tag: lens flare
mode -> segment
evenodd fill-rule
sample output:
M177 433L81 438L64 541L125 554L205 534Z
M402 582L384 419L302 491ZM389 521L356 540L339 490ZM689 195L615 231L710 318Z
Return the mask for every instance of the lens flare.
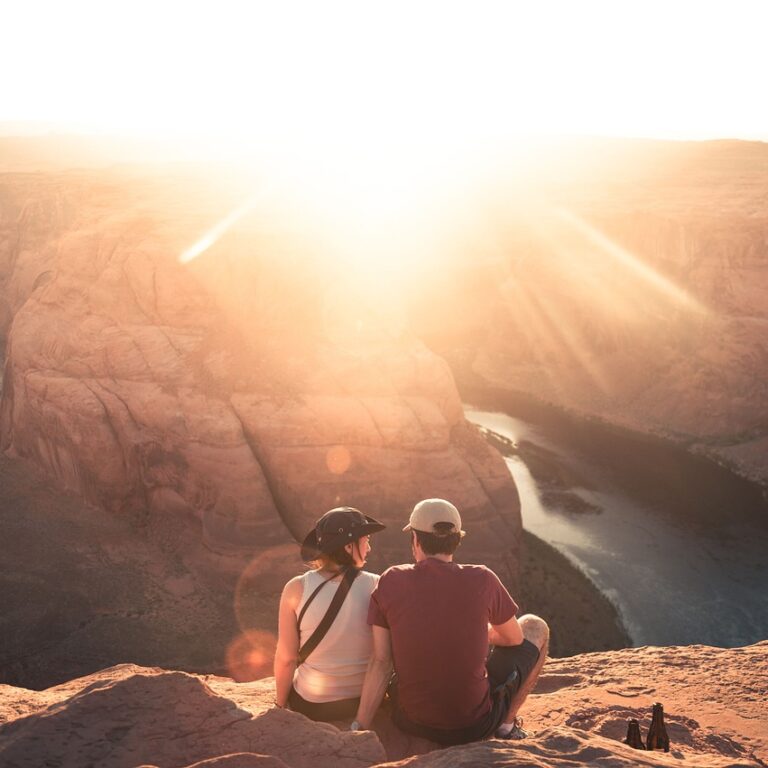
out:
M341 475L347 472L351 465L352 461L352 457L348 447L341 445L330 447L326 454L326 465L329 471L335 475Z
M255 209L265 195L261 194L251 198L231 212L208 231L197 241L179 256L179 262L183 264L189 263L209 249L235 224L246 215Z
M226 657L226 664L229 676L238 682L247 682L263 678L271 674L276 644L276 637L270 632L259 630L251 630L236 637L227 648Z
M267 626L273 625L277 610L277 601L285 583L300 570L299 548L295 542L271 547L258 554L243 570L235 587L233 608L240 630L246 634L253 630L260 630ZM307 531L311 527L311 523L307 522Z

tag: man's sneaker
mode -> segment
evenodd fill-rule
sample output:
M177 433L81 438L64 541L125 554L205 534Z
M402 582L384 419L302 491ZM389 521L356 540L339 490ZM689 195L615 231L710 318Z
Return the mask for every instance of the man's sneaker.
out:
M529 733L522 729L523 722L522 718L516 717L510 728L504 727L508 724L501 725L497 730L495 736L496 738L508 740L521 740L529 737Z

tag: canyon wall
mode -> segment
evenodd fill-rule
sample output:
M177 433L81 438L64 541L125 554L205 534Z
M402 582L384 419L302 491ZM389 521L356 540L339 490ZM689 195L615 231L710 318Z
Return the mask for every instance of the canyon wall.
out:
M746 476L768 485L768 145L759 143L585 142L581 162L563 163L562 172L509 189L496 200L493 214L475 228L471 246L458 257L460 279L446 284L439 302L462 302L465 324L422 325L438 350L456 354L487 381L608 422L665 436L716 458Z
M379 567L408 558L407 536L400 531L414 502L429 496L449 497L462 511L469 531L463 556L491 563L511 586L515 585L521 527L518 494L501 458L465 420L449 367L392 318L384 298L380 312L353 295L338 299L338 275L303 239L301 222L261 206L209 241L195 260L179 257L242 203L247 188L179 174L90 171L55 174L5 174L0 181L0 333L6 353L0 412L0 449L35 463L61 486L96 506L127 519L189 562L236 570L254 554L301 538L322 512L341 503L356 506L386 522L388 530L376 537L372 566ZM297 556L271 560L269 568L282 573L297 572Z

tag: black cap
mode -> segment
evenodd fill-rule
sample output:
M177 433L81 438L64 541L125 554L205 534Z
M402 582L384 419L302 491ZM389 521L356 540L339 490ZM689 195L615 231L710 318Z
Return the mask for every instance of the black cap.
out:
M331 553L356 540L363 536L375 533L384 530L385 526L373 518L364 514L352 507L338 507L327 512L318 520L314 528L305 538L301 546L301 557L304 562L311 562L317 559L321 553Z

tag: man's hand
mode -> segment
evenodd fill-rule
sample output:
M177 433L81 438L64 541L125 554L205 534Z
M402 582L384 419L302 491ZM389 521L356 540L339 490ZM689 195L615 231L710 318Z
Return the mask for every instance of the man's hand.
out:
M494 626L489 624L488 629L489 644L501 646L515 646L520 645L523 641L524 637L522 628L516 617L513 617L503 624Z

